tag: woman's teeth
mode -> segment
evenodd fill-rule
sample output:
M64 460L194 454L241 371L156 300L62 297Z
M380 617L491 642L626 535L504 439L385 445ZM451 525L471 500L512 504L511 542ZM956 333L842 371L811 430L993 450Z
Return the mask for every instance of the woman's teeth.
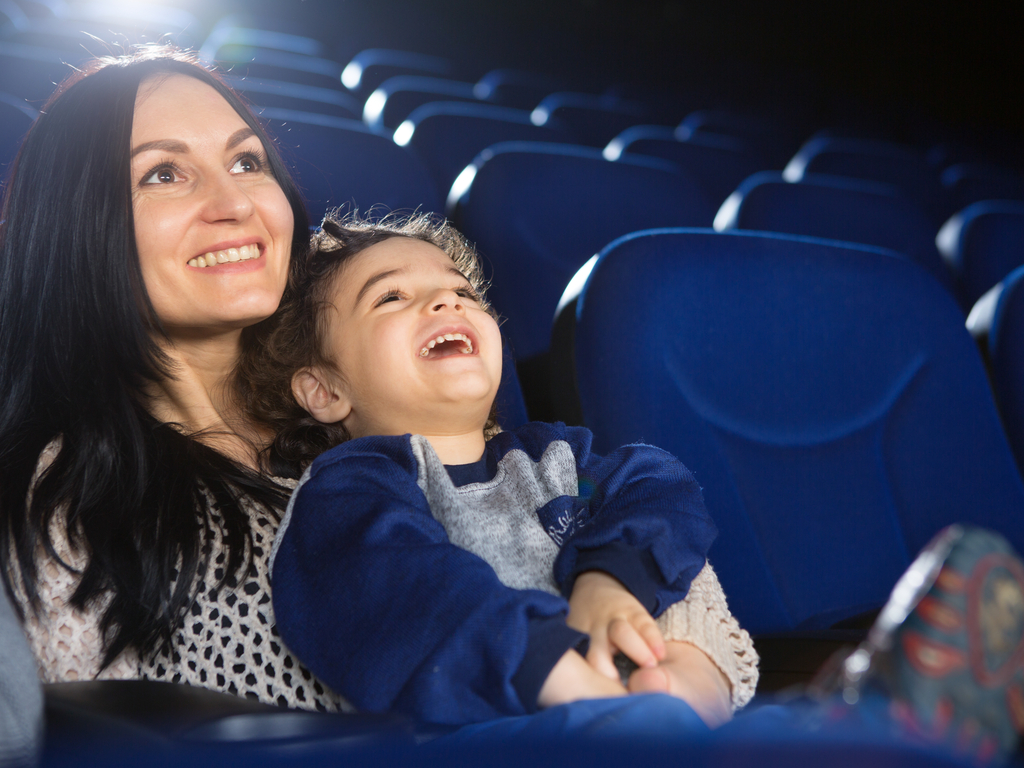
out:
M202 268L219 264L249 260L260 257L259 245L251 244L237 248L230 248L222 251L210 252L192 259L187 262L189 266Z
M464 347L460 350L462 354L471 354L473 351L472 343L466 335L461 333L447 334L441 335L431 340L423 347L419 353L421 357L426 357L433 348L437 345L445 343L447 341L463 341Z

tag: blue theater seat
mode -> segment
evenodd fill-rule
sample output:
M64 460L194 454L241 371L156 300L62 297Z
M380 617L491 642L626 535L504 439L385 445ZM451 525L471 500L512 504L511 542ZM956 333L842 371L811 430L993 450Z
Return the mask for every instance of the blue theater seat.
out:
M454 68L451 62L441 57L400 50L373 48L358 52L344 68L341 76L342 82L348 89L365 100L378 86L391 77L402 75L412 75L448 77L453 73Z
M565 84L557 78L537 73L513 69L497 69L487 72L474 86L474 91L478 99L497 105L529 111L536 107L546 96L557 91L565 90Z
M610 95L597 95L573 92L558 92L545 97L532 112L531 118L536 125L545 125L551 120L565 126L573 135L577 143L589 146L604 147L617 135L627 128L639 124L651 122L651 111L639 102L623 99Z
M928 162L926 153L904 145L878 140L824 137L810 139L804 144L783 170L786 181L799 181L807 174L820 174L852 177L891 184L922 204L938 226L944 218L944 197L938 173Z
M971 205L953 216L943 225L936 238L938 248L952 271L956 288L965 307L970 307L985 293L1014 269L1024 263L1024 201L985 201Z
M1002 281L987 339L987 345L992 381L1003 422L1019 467L1024 473L1024 267L1018 267Z
M571 142L571 136L554 122L540 127L531 122L529 112L490 104L463 102L433 102L416 108L395 132L394 141L413 150L422 160L435 179L443 195L447 195L456 177L486 147L500 142L513 141Z
M360 122L289 110L268 108L262 112L271 133L277 138L285 158L294 171L314 221L318 220L328 208L343 205L366 212L377 205L381 214L392 210L438 212L443 211L443 202L425 168L411 152L395 144L389 136L373 132Z
M750 151L742 141L728 136L709 133L694 133L684 140L679 139L675 129L665 126L642 125L628 128L613 139L604 149L605 159L616 160L624 153L632 153L665 159L675 163L698 179L704 185L713 201L720 204L747 177L763 168L756 154Z
M343 89L252 77L244 77L228 74L223 77L232 87L243 94L250 103L256 107L257 112L263 107L270 107L320 113L353 120L360 120L362 106L357 99Z
M0 92L0 183L6 177L10 164L16 155L25 134L38 114L37 110L25 103L23 99L4 93Z
M1017 200L1024 201L1024 178L1006 168L983 162L965 162L952 165L944 169L940 177L947 203L947 210L950 215L976 202L987 200Z
M0 91L25 99L33 106L38 108L46 101L55 89L55 85L61 82L71 73L71 69L58 52L47 48L0 40Z
M454 223L479 247L494 283L488 294L498 311L507 318L503 328L518 361L543 353L548 349L551 324L558 299L570 278L586 260L614 238L636 229L675 223L707 226L713 215L713 207L698 183L664 160L636 157L609 163L599 150L581 146L512 141L487 148L455 184L447 207Z
M721 533L709 553L737 619L752 633L817 630L880 607L915 553L945 524L963 521L1002 531L1019 550L1024 544L1024 487L1003 432L978 351L952 298L923 269L882 249L784 235L675 229L633 233L608 246L596 261L577 300L572 351L583 421L594 431L596 452L635 441L650 442L674 453L694 472Z
M745 180L723 205L715 219L714 228L719 231L734 229L769 231L847 241L886 248L903 254L927 269L949 290L953 290L952 276L935 246L935 228L920 204L889 185L835 176L805 175L800 183L787 183L780 172L766 171L754 175Z
M394 130L419 106L433 102L478 102L472 83L439 78L410 75L402 75L388 79L372 92L364 104L363 121L372 128L380 130Z
M683 140L705 135L730 137L742 141L749 150L757 155L763 168L781 168L799 146L800 136L797 130L781 121L762 115L730 110L698 110L688 114L676 128L676 138Z

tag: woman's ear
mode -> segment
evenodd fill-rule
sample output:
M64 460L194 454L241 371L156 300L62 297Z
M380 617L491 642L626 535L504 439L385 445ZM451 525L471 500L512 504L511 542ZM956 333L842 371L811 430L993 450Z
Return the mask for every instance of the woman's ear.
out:
M317 368L308 367L299 370L292 376L292 392L301 407L320 423L333 424L344 420L352 410L351 402L347 397L325 372Z

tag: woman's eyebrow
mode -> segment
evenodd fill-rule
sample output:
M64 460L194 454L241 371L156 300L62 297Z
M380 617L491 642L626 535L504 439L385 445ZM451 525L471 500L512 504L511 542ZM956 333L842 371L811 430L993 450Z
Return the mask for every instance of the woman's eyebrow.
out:
M228 150L233 148L245 140L255 135L255 131L250 126L245 126L232 134L228 139L226 146Z
M132 158L143 152L153 150L160 150L173 153L184 153L188 151L188 145L178 140L162 139L143 143L135 147L130 154Z
M189 149L188 145L180 140L168 139L160 139L140 144L131 151L131 158L144 151L157 150L180 154L187 153ZM248 125L231 134L226 143L226 148L230 150L247 139L255 135L255 131Z

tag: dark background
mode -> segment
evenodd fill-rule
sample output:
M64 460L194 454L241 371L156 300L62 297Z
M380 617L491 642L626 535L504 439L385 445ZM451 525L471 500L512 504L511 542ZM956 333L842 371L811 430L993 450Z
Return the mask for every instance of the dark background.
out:
M729 106L786 110L819 125L854 120L888 125L894 133L948 129L970 136L1019 137L1024 124L1024 53L1021 49L1024 3L912 2L862 0L858 2L723 0L712 2L689 0L522 0L518 2L465 0L259 0L237 8L258 15L262 8L287 6L297 31L320 30L318 35L342 61L366 47L393 47L443 55L462 65L466 79L474 79L489 68L508 66L588 77L573 84L593 91L612 84L637 84L670 92L684 109Z

